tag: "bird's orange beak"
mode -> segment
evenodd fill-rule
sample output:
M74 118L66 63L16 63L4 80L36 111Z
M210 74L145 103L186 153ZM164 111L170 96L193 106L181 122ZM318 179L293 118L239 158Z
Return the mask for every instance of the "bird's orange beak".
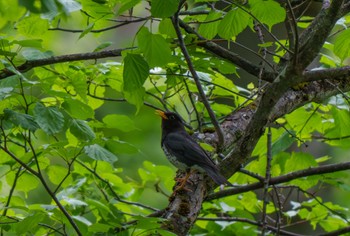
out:
M168 117L164 114L166 113L160 110L156 110L155 113L160 116L164 119L168 119Z

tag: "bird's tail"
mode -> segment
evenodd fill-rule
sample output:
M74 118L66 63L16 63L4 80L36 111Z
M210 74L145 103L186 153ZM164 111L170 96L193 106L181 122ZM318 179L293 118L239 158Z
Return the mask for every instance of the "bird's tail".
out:
M206 172L213 180L216 184L221 185L227 185L233 187L233 185L229 182L228 181L225 177L221 175L218 169L214 167L209 166L205 169L206 171Z

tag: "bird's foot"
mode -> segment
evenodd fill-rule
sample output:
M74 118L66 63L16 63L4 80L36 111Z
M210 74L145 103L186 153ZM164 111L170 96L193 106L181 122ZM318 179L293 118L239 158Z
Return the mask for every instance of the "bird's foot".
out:
M189 173L188 171L184 177L175 178L176 181L179 185L175 187L175 189L173 193L173 195L176 195L177 192L183 191L187 191L192 192L192 190L185 187L185 186L187 182L191 184L193 183L187 181L189 178L191 174L190 170Z

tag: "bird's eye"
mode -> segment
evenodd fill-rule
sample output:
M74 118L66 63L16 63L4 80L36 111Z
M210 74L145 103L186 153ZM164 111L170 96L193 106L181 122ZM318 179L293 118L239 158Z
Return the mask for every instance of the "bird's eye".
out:
M170 116L169 117L170 120L174 120L175 118L176 117L172 115Z

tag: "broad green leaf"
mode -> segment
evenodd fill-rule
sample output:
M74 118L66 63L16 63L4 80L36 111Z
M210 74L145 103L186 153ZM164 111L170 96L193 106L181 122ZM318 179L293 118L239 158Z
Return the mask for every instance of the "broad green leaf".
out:
M162 19L158 27L159 33L164 34L171 38L176 38L177 36L176 32L172 23L171 19L167 18L163 19Z
M156 17L165 18L169 17L173 15L174 15L178 8L179 4L179 0L165 0L167 1L161 0L152 0L151 3L152 3L151 8L151 12L152 16Z
M108 140L106 143L106 147L114 153L127 154L135 154L139 152L139 149L130 143L118 140Z
M64 118L63 114L59 111L57 107L47 107L45 106L41 103L36 103L36 105L34 109L34 116L35 120L39 125L46 133L50 135L55 134L61 131L63 127L64 123Z
M249 5L251 5L251 13L261 22L267 25L271 31L271 27L276 24L284 21L286 17L286 12L284 8L280 6L278 2L270 0L253 0L249 1Z
M17 44L23 47L42 48L42 44L43 40L41 39L26 39L24 40L15 40L11 43L16 44Z
M166 41L162 36L162 35L150 33L146 27L142 27L138 34L137 33L137 38L140 50L142 51L150 67L162 66L166 64L170 61L171 55L171 51L169 45Z
M92 144L94 145L86 146L84 148L85 154L91 158L95 160L100 160L105 161L110 163L114 163L118 159L114 154L97 144Z
M147 63L140 54L132 54L128 53L124 59L123 82L123 91L128 102L136 106L138 111L143 103L144 91L143 85L149 74L149 67Z
M19 33L29 37L36 37L44 35L48 29L49 25L48 26L48 21L41 18L37 15L32 14L32 15L25 17L19 21L16 25L17 29Z
M335 40L334 45L334 53L340 58L342 62L347 58L350 56L350 40L349 42L350 34L350 29L347 29L340 33L339 34Z
M35 230L39 227L39 223L40 223L44 220L45 216L45 214L41 212L36 212L26 217L22 220L17 223L16 222L16 227L14 227L15 231L16 231L17 235L25 235L29 233L27 232L35 232Z
M149 74L149 68L148 64L141 55L137 54L132 54L128 53L126 57L124 59L124 64L123 79L124 77L123 85L123 89L126 91L132 92L133 89L142 87L142 86Z
M245 12L239 8L235 8L237 9L230 10L221 21L218 27L218 32L219 36L225 39L231 39L236 36L244 30L248 25L250 20L250 16Z
M200 24L198 31L199 34L208 39L212 39L217 35L218 31L218 27L220 23L220 19L222 15L220 12L215 11L211 11L207 16L204 21L205 22L209 22L211 23Z
M285 132L280 136L279 136L277 140L272 143L272 154L273 156L283 151L284 151L293 144L294 141L295 143L295 139L292 137L291 136L291 132Z
M30 115L16 112L6 108L4 111L5 117L5 119L7 119L14 124L28 130L33 131L34 131L39 128L39 126L34 117Z
M334 123L337 128L337 132L339 136L346 136L350 134L350 113L348 110L340 109L333 107L331 111L334 119Z
M84 121L83 120L73 119L70 124L70 130L72 134L80 140L86 141L90 141L94 139L95 138L95 134L88 124Z
M141 2L141 0L125 0L121 1L122 4L118 10L118 13L117 14L119 15L132 8Z
M30 191L35 189L37 188L39 184L39 180L33 175L29 173L25 172L17 179L16 188L16 190L21 191L22 191L26 194ZM14 182L15 176L14 172L12 172L6 176L7 183L11 186L12 186Z
M108 128L115 128L120 130L124 132L128 132L133 130L137 130L137 129L133 121L128 116L124 115L110 114L112 115L108 115L103 118L103 122L107 125Z
M65 181L65 182L69 182L68 183L72 181L72 178L70 174L67 179L66 176L68 172L69 171L67 167L65 167L58 165L50 165L47 169L47 173L50 180L53 184L57 185L61 183L64 178L66 178ZM63 186L65 186L64 184Z
M53 53L51 52L41 52L40 50L33 48L27 48L22 51L22 56L27 60L33 60L49 58L49 57L53 56Z
M289 159L286 161L284 171L285 169L285 173L288 173L299 170L317 166L318 165L314 158L311 154L298 152L293 152Z
M94 111L91 107L79 100L75 99L64 99L66 100L62 103L62 107L74 118L85 120L86 119L92 118L94 115Z

